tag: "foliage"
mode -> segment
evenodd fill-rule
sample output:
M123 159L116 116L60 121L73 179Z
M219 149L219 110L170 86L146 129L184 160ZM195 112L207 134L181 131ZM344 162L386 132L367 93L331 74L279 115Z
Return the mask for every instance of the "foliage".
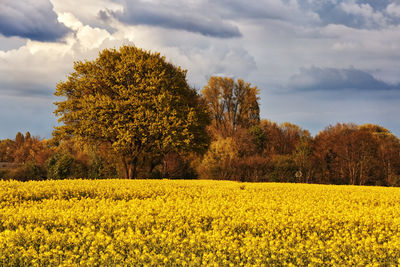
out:
M6 163L10 166L0 170L0 179L12 179L24 181L31 180L41 180L46 178L46 169L45 162L52 152L46 145L46 142L36 137L32 137L28 131L25 136L18 132L14 140L7 139L0 141L0 162Z
M0 162L13 162L13 153L15 149L15 142L12 140L10 139L0 140Z
M68 177L71 177L72 171L72 167L74 160L74 158L69 154L53 154L48 160L47 164L48 174L48 178L51 179L64 179Z
M238 158L238 154L239 152L233 140L230 136L226 138L221 138L217 140L212 142L209 148L197 170L201 178L206 179L231 179L235 173L233 168L235 159Z
M282 182L297 182L296 175L297 170L298 172L298 167L295 163L291 155L275 155L271 157L270 169L268 173L267 174L267 181Z
M336 126L332 126L319 133L315 138L313 150L315 162L314 163L316 170L314 182L323 183L354 184L368 184L395 185L400 172L399 152L400 144L400 140L395 137L387 130L379 126L367 125L359 126L352 124L337 124Z
M312 140L311 136L302 136L297 143L295 149L292 154L292 158L296 166L296 171L295 176L298 182L309 183L311 180L314 173L313 164L313 160L312 156L313 156L312 144L313 140Z
M164 154L171 151L182 150L202 151L208 146L208 137L204 129L209 119L206 110L195 90L191 89L186 82L186 72L168 62L157 53L151 53L131 46L123 46L119 50L111 49L102 51L95 61L75 62L74 67L75 71L68 76L68 80L57 85L55 95L67 99L56 103L57 107L55 113L63 124L55 130L55 135L62 138L76 137L86 141L102 143L109 143L121 158L124 166L126 177L134 178L139 157L145 153L152 152Z
M5 179L11 179L20 181L39 180L43 180L46 176L45 170L34 162L28 162L24 164L15 168L9 170L4 174L3 175Z
M94 169L100 167L95 164L102 164L95 160L98 158L94 155L89 156L79 144L70 140L67 142L61 142L58 146L54 147L54 152L49 158L46 163L47 174L47 178L52 179L59 179L74 178L78 177L80 178L84 177L87 178L91 176L88 176L92 174L96 171ZM99 177L91 177L94 178L101 178Z
M396 266L400 264L400 210L396 204L400 202L400 191L396 188L265 183L242 183L222 181L84 180L66 180L60 181L26 182L0 181L0 265L5 266L161 266L201 266L238 266L242 265L263 266L289 265L302 266L362 266L372 264L379 266Z
M207 85L201 91L204 99L210 110L212 119L212 123L211 132L224 138L225 137L232 136L238 128L250 128L250 127L258 124L260 119L259 114L259 107L258 98L259 91L257 87L251 87L251 83L247 83L240 79L235 82L233 79L226 77L218 77L212 76L209 80Z
M43 141L36 137L32 137L28 131L25 136L18 132L14 140L7 139L0 141L0 162L10 162L24 164L22 163L33 162L42 167L44 162L47 158L51 152Z
M274 181L268 176L271 172L271 159L256 154L253 155L235 159L234 163L231 167L233 173L231 179L234 180L244 182L259 182Z
M160 173L162 174L161 178L159 175L157 178L184 179L193 179L197 178L197 174L190 164L190 162L195 155L193 154L194 153L190 154L169 153L163 157L163 169Z
M259 129L259 135L263 134L257 138L263 138L263 142L264 148L263 154L267 156L271 156L276 154L283 155L288 155L294 152L297 144L301 138L309 138L311 137L309 132L292 123L285 122L279 125L275 122L272 122L268 120L262 120L259 126L262 130L261 133Z
M267 137L265 132L263 128L259 125L255 125L249 129L249 134L252 135L253 139L253 142L256 148L258 154L262 154L262 153L266 146L267 141Z

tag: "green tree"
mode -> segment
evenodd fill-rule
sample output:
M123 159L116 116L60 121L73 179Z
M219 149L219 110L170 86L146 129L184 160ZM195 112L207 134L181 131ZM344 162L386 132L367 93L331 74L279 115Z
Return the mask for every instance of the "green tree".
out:
M196 91L188 86L186 79L186 72L168 62L157 53L153 53L129 46L124 46L119 49L104 49L94 61L75 62L74 67L75 71L68 76L68 80L57 85L55 95L66 99L55 103L57 107L55 113L63 125L56 128L54 135L60 138L76 137L84 141L109 143L121 159L126 178L135 178L138 161L141 154L154 151L165 154L171 151L182 150L203 151L208 145L209 141L205 128L209 121L208 111Z
M73 167L74 159L70 154L64 153L66 154L54 154L48 159L47 163L48 175L47 173L48 178L53 179L63 179L67 178L71 175Z

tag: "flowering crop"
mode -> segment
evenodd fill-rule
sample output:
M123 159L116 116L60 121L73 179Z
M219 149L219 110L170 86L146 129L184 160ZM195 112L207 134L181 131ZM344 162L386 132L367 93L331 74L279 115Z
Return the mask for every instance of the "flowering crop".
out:
M84 266L177 265L189 266L206 265L357 265L400 265L400 188L394 188L263 183L241 183L226 181L115 180L66 180L59 181L26 182L0 181L0 265L5 266Z

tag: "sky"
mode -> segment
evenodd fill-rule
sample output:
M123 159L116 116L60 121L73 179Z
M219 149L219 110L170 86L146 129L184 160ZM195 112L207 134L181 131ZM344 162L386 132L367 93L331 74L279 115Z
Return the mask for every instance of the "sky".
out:
M260 117L278 122L290 122L310 131L314 136L328 126L339 122L360 124L369 123L382 125L400 138L400 1L346 0L107 0L0 0L0 139L14 138L18 131L49 139L58 120L53 113L55 107L53 103L62 100L54 96L56 84L65 80L73 70L73 61L95 60L101 50L108 48L118 48L122 45L133 45L148 50L159 52L175 65L188 70L187 79L190 85L200 90L213 75L241 78L260 89Z

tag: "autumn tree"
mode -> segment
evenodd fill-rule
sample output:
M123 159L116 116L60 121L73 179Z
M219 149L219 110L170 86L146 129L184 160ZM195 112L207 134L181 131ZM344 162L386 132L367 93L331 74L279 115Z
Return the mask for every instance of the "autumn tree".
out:
M15 147L15 142L12 140L10 139L0 140L0 162L13 162L14 160L13 151L14 153Z
M87 142L109 143L115 152L121 158L126 178L136 178L136 168L141 154L155 152L165 154L171 151L182 150L203 150L207 147L208 139L205 128L209 121L208 113L196 91L190 88L186 80L186 71L169 63L159 54L146 51L130 46L124 46L119 49L104 49L94 61L79 61L74 63L74 72L69 75L67 81L58 83L55 95L64 99L56 104L55 114L60 117L59 122L63 124L55 129L54 135L60 138L74 137Z
M368 184L379 184L383 179L383 166L379 161L379 141L370 130L358 126L354 124L336 124L338 125L328 127L323 131L318 134L315 138L313 150L315 159L316 175L316 182L323 183L348 184L357 184L361 185Z
M293 153L292 152L292 157L297 167L297 172L296 170L295 176L298 182L302 182L309 183L311 180L313 172L312 159L312 137L306 135L301 137L297 144Z
M282 151L281 146L282 135L283 136L282 130L276 122L274 122L267 120L261 120L260 125L261 130L263 130L259 134L264 141L260 144L262 144L262 150L264 155L266 156L270 156L276 154L281 154Z
M281 154L289 154L294 152L299 141L303 138L307 139L311 137L311 136L308 130L303 129L297 125L287 122L285 122L279 125L282 135L280 139L280 142Z
M46 144L46 140L41 140L37 137L32 137L28 131L24 136L22 133L18 132L14 140L7 139L7 140L0 141L0 162L6 162L11 163L8 168L6 168L0 176L10 179L23 180L31 180L44 179L46 176L45 162L52 152L50 148Z
M259 107L258 98L259 91L256 86L252 87L251 84L239 79L235 82L232 78L224 77L216 77L214 76L209 79L208 83L201 92L211 112L213 131L224 137L232 136L234 132L236 132L239 127L244 128L250 128L250 127L258 124L260 119L259 114Z
M235 166L235 160L239 158L239 152L237 147L234 141L230 136L226 138L220 138L212 142L200 165L198 166L197 170L199 174L201 179L223 179L228 180L233 178L235 173L234 164Z
M248 176L254 173L259 177L259 172L253 172L254 166L260 165L261 159L253 157L259 152L257 148L258 143L262 143L262 136L258 136L260 129L257 128L260 120L259 115L258 88L248 83L241 79L236 80L226 77L211 77L202 91L203 98L208 107L211 116L212 122L208 129L213 141L208 151L202 160L197 169L201 178L227 179L242 180L251 180L252 178Z
M15 139L15 143L17 147L22 146L25 140L25 139L24 135L20 132L19 131L16 135Z
M375 159L379 161L379 166L381 166L383 179L383 183L387 185L400 185L400 139L394 135L387 129L381 126L372 124L364 124L359 127L360 130L366 131L370 132L377 141L379 145L378 152Z

